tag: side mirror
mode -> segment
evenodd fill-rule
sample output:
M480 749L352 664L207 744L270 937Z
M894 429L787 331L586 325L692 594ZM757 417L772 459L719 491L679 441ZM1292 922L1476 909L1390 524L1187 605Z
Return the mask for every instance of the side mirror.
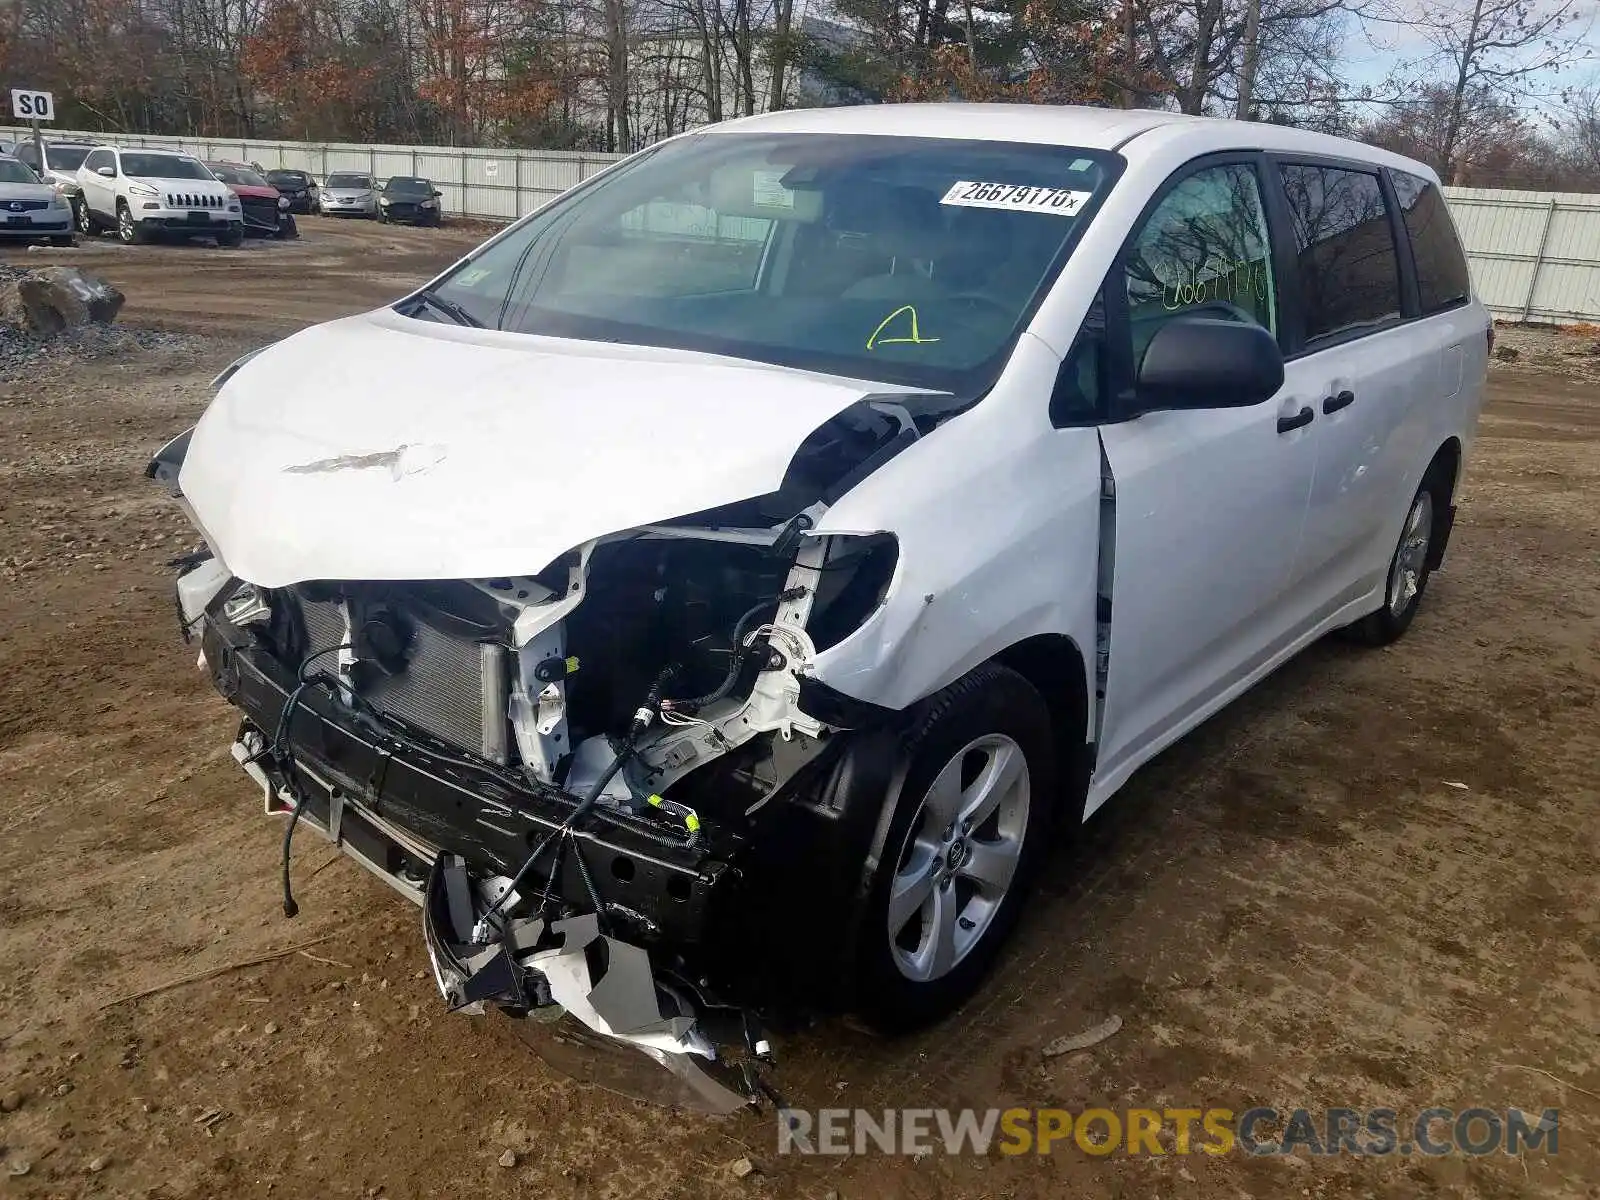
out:
M1137 374L1135 406L1138 411L1248 407L1270 398L1283 386L1285 362L1275 339L1268 330L1252 323L1200 317L1179 317L1163 325L1152 337Z
M432 190L432 196L435 198L442 198L442 192L437 189Z
M109 178L115 178L116 173L115 168L108 166L102 166L95 169L96 174Z

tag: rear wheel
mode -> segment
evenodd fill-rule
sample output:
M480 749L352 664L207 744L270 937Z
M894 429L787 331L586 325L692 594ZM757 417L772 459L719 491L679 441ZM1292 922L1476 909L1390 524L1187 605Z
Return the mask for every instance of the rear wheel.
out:
M993 664L982 667L930 700L926 712L906 741L907 770L859 931L858 998L864 1017L883 1030L915 1027L951 1012L980 985L1018 916L1045 843L1056 786L1056 761L1048 709L1038 691L1012 670Z
M1431 574L1430 555L1441 515L1446 512L1450 499L1449 485L1439 470L1430 470L1413 498L1402 524L1399 540L1392 556L1381 607L1350 626L1348 631L1355 640L1371 646L1387 645L1399 639L1409 627L1419 608Z

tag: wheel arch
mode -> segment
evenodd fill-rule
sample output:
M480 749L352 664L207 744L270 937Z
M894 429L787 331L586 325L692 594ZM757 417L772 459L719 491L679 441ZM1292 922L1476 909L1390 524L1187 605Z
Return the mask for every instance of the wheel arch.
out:
M1454 498L1463 464L1462 442L1453 435L1445 440L1435 452L1424 473L1423 480L1440 479L1445 487L1444 502L1434 508L1427 563L1429 570L1438 570L1442 565L1454 523L1456 509Z
M1085 657L1076 642L1066 634L1049 633L1030 636L1006 648L991 659L1021 675L1041 694L1048 708L1060 758L1058 776L1060 783L1056 820L1071 827L1081 823L1089 778L1093 764L1093 746L1088 739L1090 727L1090 677Z
M1452 435L1441 444L1434 454L1424 475L1425 478L1441 474L1448 483L1451 498L1459 482L1463 459L1462 446L1460 439Z

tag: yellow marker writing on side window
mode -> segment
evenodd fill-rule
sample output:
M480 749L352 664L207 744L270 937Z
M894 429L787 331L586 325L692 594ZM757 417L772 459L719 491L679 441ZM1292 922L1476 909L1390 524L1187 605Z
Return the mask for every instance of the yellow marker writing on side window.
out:
M866 350L871 351L877 346L888 344L925 344L936 343L941 339L934 337L921 337L919 328L917 314L914 306L906 305L897 309L886 317L875 329L866 342ZM909 314L910 324L910 337L882 337L884 330L898 317L903 314Z

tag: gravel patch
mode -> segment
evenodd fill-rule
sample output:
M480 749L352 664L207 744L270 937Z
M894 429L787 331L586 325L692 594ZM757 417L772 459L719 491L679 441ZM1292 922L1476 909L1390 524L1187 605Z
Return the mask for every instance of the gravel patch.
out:
M42 336L8 323L0 323L0 380L14 380L33 367L54 370L75 363L113 358L151 350L188 348L199 340L192 336L114 325L86 324L52 336ZM0 262L0 287L33 274L33 268Z
M14 377L31 368L57 369L78 362L98 360L162 349L181 349L197 346L201 339L194 336L127 327L88 325L48 338L35 337L0 325L0 378Z

